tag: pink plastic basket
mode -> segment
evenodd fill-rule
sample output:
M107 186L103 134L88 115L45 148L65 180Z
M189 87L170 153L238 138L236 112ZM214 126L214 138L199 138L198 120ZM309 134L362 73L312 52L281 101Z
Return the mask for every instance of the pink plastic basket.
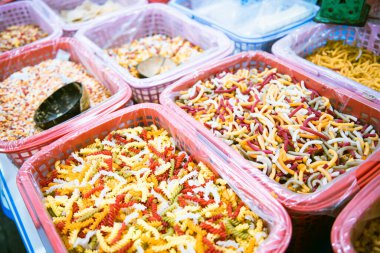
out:
M99 120L92 120L83 128L66 136L46 147L24 164L17 176L17 184L25 203L37 229L42 236L44 244L55 252L66 252L66 250L42 201L42 193L38 186L39 179L53 169L55 160L64 159L72 152L94 141L95 138L103 138L111 131L121 128L150 125L155 124L167 130L174 139L179 148L194 156L197 161L202 161L227 181L239 196L269 224L270 230L269 236L259 248L257 252L284 252L289 242L291 234L290 219L284 208L280 205L268 194L261 191L260 186L254 181L250 181L236 177L234 167L229 167L221 161L206 148L201 141L194 136L191 130L184 128L175 116L169 114L164 107L154 104L141 104L121 110Z
M316 65L303 58L310 54L316 49L326 44L327 40L342 40L349 44L356 42L358 46L363 47L373 52L378 55L380 54L380 20L371 20L363 27L357 27L333 25L319 24L312 23L298 30L275 43L272 48L272 52L277 56L290 63L328 82L332 85L346 88L370 100L380 104L380 93L370 88L343 76L327 68Z
M62 35L62 31L49 21L40 11L37 3L33 3L33 4L29 1L22 1L18 2L5 4L0 6L0 31L5 29L9 26L16 25L24 25L31 24L38 25L42 30L48 34L48 36L42 39L41 39L29 44L34 44L39 42L57 38ZM0 57L4 54L0 53Z
M126 12L102 22L98 22L91 25L78 31L76 37L90 47L96 54L100 56L106 61L110 62L113 67L120 72L125 80L129 83L132 88L134 100L138 102L158 102L159 96L163 89L184 75L193 71L193 69L211 61L222 58L232 53L233 49L233 43L222 33L205 26L201 25L182 14L173 8L162 4L150 4L146 6ZM154 34L163 34L173 37L179 35L205 50L202 54L179 66L168 72L149 78L142 79L136 78L105 53L103 49L119 46L125 43Z
M62 38L57 40L47 41L29 46L27 46L21 49L6 53L0 60L0 80L3 80L13 73L27 66L34 65L48 59L54 59L59 49L70 53L72 61L82 64L96 79L109 89L113 95L105 101L73 118L47 130L26 138L15 141L6 142L0 141L0 152L7 153L9 157L15 165L20 166L30 157L44 146L52 142L62 136L72 131L77 127L84 124L90 119L96 117L101 117L126 105L131 98L131 91L127 84L126 85L116 72L109 68L100 60L94 58L79 42L74 39L68 38Z
M227 58L217 64L211 64L196 72L181 79L163 92L160 98L160 102L169 108L183 120L183 124L188 124L188 128L195 128L199 138L203 138L205 143L209 142L209 147L227 162L236 164L250 175L254 180L263 184L267 190L273 194L288 210L292 218L294 235L291 244L293 252L306 252L304 247L310 247L312 243L317 243L319 236L328 233L332 224L332 220L328 215L334 215L341 205L351 197L372 178L376 175L377 171L380 167L380 148L364 162L344 175L339 177L319 191L308 194L300 194L292 192L268 177L249 163L236 151L215 136L210 131L179 107L174 102L180 91L190 88L198 81L207 79L223 71L235 71L242 68L256 68L261 71L267 68L277 68L279 73L287 74L297 81L303 80L306 87L311 87L320 94L329 98L332 105L361 119L374 125L376 129L380 131L380 106L370 102L344 89L332 87L296 68L265 52L248 52L238 54Z
M374 179L356 195L354 199L346 206L336 219L331 232L331 240L333 248L336 253L354 253L355 251L353 243L358 237L366 224L371 219L380 217L380 175Z
M82 4L85 0L67 0L63 1L55 0L33 0L36 2L42 7L41 9L44 13L50 20L54 20L62 29L65 37L70 37L74 35L77 30L90 24L97 21L103 20L108 17L114 16L116 12L108 13L104 15L88 21L77 23L67 23L60 17L59 12L63 10L69 10L73 9ZM147 0L114 0L123 6L123 10L131 9L132 8L146 4L147 4ZM101 4L107 1L105 0L90 0L93 2Z

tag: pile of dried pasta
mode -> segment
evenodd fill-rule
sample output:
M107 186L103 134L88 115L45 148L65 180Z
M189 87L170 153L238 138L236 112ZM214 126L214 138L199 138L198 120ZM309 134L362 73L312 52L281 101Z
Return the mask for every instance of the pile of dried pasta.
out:
M376 218L371 220L366 224L366 225L363 231L359 237L354 243L355 248L356 252L361 253L366 253L370 252L372 253L376 253L380 252L380 218Z
M342 41L328 41L326 45L317 49L312 54L307 56L306 59L316 64L333 70L351 79L380 92L380 56L368 50L351 45L346 44Z
M355 117L341 112L332 107L327 97L319 96L317 92L305 87L303 81L298 82L289 76L278 73L276 69L266 69L260 73L257 69L241 69L231 73L224 72L206 80L199 81L187 90L182 91L175 103L214 133L214 135L242 154L256 168L260 169L268 176L294 192L303 193L310 193L319 189L347 171L359 164L375 151L379 144L379 137L372 125L363 124Z
M139 127L123 129L111 132L102 142L98 139L92 144L72 154L64 161L57 161L54 170L39 182L44 194L44 202L67 248L72 252L254 252L258 246L268 235L268 229L264 221L245 205L223 179L219 178L206 166L201 162L197 163L185 152L177 150L173 140L164 129L158 129L154 124L149 127Z

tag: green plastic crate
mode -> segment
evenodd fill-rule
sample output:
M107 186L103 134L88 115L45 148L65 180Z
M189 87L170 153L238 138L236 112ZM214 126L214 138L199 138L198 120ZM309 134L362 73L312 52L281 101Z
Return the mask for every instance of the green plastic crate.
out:
M369 5L365 3L365 0L321 0L321 7L319 11L314 19L316 22L327 23L339 24L357 26L364 26L366 22L370 9Z

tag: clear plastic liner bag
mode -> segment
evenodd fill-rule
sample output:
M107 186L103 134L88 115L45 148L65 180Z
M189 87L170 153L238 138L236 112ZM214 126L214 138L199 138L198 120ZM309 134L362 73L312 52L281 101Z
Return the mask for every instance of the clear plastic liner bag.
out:
M232 53L233 49L233 43L222 33L200 24L180 13L171 7L160 4L149 4L148 6L137 8L132 11L126 11L106 20L92 24L78 31L76 37L87 45L92 51L103 59L109 62L112 67L123 75L123 77L131 86L133 90L135 100L139 102L158 102L160 92L167 86L193 69L212 61L222 58ZM148 38L155 35L161 35L173 38L179 37L202 49L199 53L192 52L187 59L184 60L174 68L160 74L147 78L140 78L133 75L129 70L128 65L131 60L125 60L124 65L128 67L122 67L116 60L117 56L112 56L106 51L140 39ZM160 42L156 42L160 47ZM140 53L142 57L146 57Z
M195 108L185 102L185 106L179 106L175 102L180 95L187 94L183 92L204 80L214 77L223 77L223 73L233 73L240 69L256 69L260 72L267 68L271 69L276 68L278 73L287 75L298 82L304 81L305 87L314 90L320 95L327 97L334 108L340 112L346 113L359 118L364 122L371 124L379 131L380 106L369 102L357 95L342 88L333 87L293 66L285 63L272 55L262 52L247 52L230 57L219 63L210 65L190 75L183 78L165 90L161 95L160 102L182 118L184 124L188 124L188 128L195 128L199 137L220 157L227 163L237 165L241 170L238 174L243 177L250 178L259 183L281 203L286 207L292 219L293 235L289 250L296 252L307 252L321 241L320 235L325 235L330 231L333 218L346 203L351 198L374 177L380 174L380 151L379 147L365 160L311 193L299 193L289 190L284 183L281 184L272 179L259 168L257 163L253 163L244 158L242 154L234 149L211 131L208 125L198 121L186 112L187 108L193 109L190 113L205 109L208 116L207 109L212 103L202 105L198 102ZM264 128L268 128L269 124L262 123ZM213 79L214 83L220 83L220 80ZM202 95L202 101L206 101ZM230 115L224 115L225 119ZM309 180L318 179L314 177ZM236 85L231 90L236 89ZM212 94L218 96L221 94Z
M171 115L167 109L160 105L154 104L140 104L118 111L104 118L89 121L87 125L67 135L43 149L23 165L17 177L18 187L36 227L42 236L44 244L56 252L66 252L66 249L43 203L43 196L39 184L40 180L53 170L55 162L67 158L73 152L92 143L97 138L102 139L114 130L132 127L155 125L166 130L172 138L177 148L188 153L198 162L202 162L206 165L217 175L223 178L252 211L257 212L269 227L269 235L258 248L256 252L285 252L290 239L292 230L289 217L284 208L267 193L262 191L261 185L244 177L236 177L238 168L226 164L211 152L202 141L194 135L195 131L184 126L178 119L176 115Z
M362 120L373 125L377 132L380 130L379 118L380 118L380 107L373 103L368 102L359 96L342 88L337 88L314 78L290 64L285 63L271 55L263 52L246 52L228 58L216 65L210 65L192 75L183 78L165 90L161 96L160 101L179 115L193 127L198 130L198 134L209 146L229 163L236 163L250 175L260 182L267 186L269 191L276 196L279 201L288 208L291 213L301 213L313 215L330 215L335 216L340 207L372 178L378 174L377 170L380 166L380 151L379 144L371 155L357 166L352 168L344 174L339 176L316 191L311 193L303 194L293 192L271 179L266 175L257 169L255 164L248 161L241 154L217 137L201 123L196 120L177 105L175 101L181 91L187 90L199 81L204 80L208 78L224 71L235 71L242 68L256 68L262 71L265 67L276 68L278 73L286 74L299 81L303 80L305 83L305 87L313 89L321 95L329 98L332 105L338 110L342 112L348 112Z
M70 132L76 127L82 125L92 118L102 116L125 106L130 102L132 94L131 88L121 79L119 74L111 69L102 61L94 57L77 39L67 38L60 38L30 45L7 53L0 57L0 78L1 82L7 81L14 86L9 87L0 106L1 111L2 127L9 126L5 131L12 131L12 140L9 134L0 141L0 152L6 153L16 166L21 166L23 162L47 144ZM102 98L104 94L95 95L97 87L100 92L108 90L110 96L93 104L89 109L76 116L53 127L42 131L34 126L33 115L38 105L52 93L49 89L74 81L72 78L82 78L88 86L94 89L94 99ZM50 68L43 69L41 64L47 64L46 61L51 61ZM46 87L47 83L38 82L42 78L50 83L50 87ZM10 103L19 103L9 112ZM9 97L19 89L24 93ZM10 117L13 123L9 125L6 117ZM59 64L66 66L63 72ZM21 134L15 130L21 129ZM76 69L83 67L83 71ZM28 131L23 130L27 127Z
M250 1L243 3L239 1L231 0L214 1L216 0L211 0L207 1L191 1L191 7L195 14L213 21L220 26L225 28L241 36L248 37L262 37L284 29L292 24L304 19L311 15L314 11L311 5L301 0L290 0L292 1L280 0Z
M40 6L40 8L49 19L54 20L63 30L65 36L73 36L77 30L96 21L102 20L113 15L118 12L147 4L147 0L71 0L67 1L45 0L35 0Z
M371 101L380 104L380 92L342 75L332 69L320 66L308 61L305 57L311 54L317 49L326 45L328 41L336 41L341 40L346 44L364 48L370 51L376 55L380 55L380 40L378 39L380 35L380 20L369 19L364 27L358 27L335 25L321 24L311 23L281 39L274 44L272 48L273 53L284 60L291 63L299 68L303 69L315 76L319 77L332 85L345 88L357 93ZM380 89L379 80L373 79L369 79L374 88ZM359 60L361 56L361 50L357 49L357 59ZM361 79L361 76L356 77Z
M331 231L331 242L335 252L347 252L352 253L356 252L354 246L355 241L359 240L359 236L362 234L365 227L371 220L380 218L380 176L377 176L354 197L338 216ZM366 236L371 236L367 234Z

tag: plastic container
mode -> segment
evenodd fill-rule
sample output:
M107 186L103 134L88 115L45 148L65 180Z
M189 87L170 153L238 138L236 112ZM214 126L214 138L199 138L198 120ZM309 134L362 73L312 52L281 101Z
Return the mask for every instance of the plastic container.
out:
M193 71L193 69L211 61L222 58L232 53L233 49L233 44L225 35L208 27L199 24L183 15L173 8L160 4L150 4L150 5L117 15L105 21L95 23L78 31L76 37L82 41L98 55L111 64L112 67L122 74L124 80L128 82L132 88L134 100L138 102L158 102L161 91L166 87L184 75ZM171 70L159 75L150 78L140 79L133 76L126 69L122 67L105 52L104 49L120 46L133 40L156 34L161 34L173 37L180 36L201 47L205 51L201 54L194 57L189 61Z
M57 38L62 35L62 31L54 25L51 21L47 19L39 9L39 5L30 1L21 1L13 3L9 3L5 2L3 6L0 2L0 32L10 26L17 25L26 25L31 24L38 25L48 36L29 44L29 45L34 44L39 42ZM0 52L0 58L7 52L3 53Z
M264 1L241 1L242 3L247 5L253 3L258 4L261 9L255 16L268 13L273 14L278 12L279 17L288 17L283 20L290 23L290 24L286 26L272 29L272 31L264 34L258 34L246 35L238 33L237 30L242 28L244 25L243 31L255 31L259 27L245 21L252 15L252 9L245 11L247 13L242 14L242 10L238 10L233 6L230 11L228 11L221 17L228 16L222 21L216 21L216 20L201 14L197 14L194 7L201 5L211 4L215 4L212 8L216 15L218 15L219 11L226 10L225 5L228 1L217 1L211 0L206 2L199 0L172 0L169 4L194 19L203 24L210 26L223 32L235 43L235 52L238 52L252 50L260 50L269 51L273 43L278 39L284 36L288 33L294 30L311 20L316 14L319 8L318 6L307 2L299 1L288 1L282 0L271 3ZM305 7L310 12L307 16L299 18L290 15L290 13L281 15L282 7L296 2ZM262 27L263 29L269 26L265 24L269 21L263 21ZM229 1L233 4L238 5L237 1ZM237 22L233 28L229 25ZM290 22L289 19L294 19ZM275 19L268 19L273 21Z
M335 253L352 253L356 252L354 248L353 243L358 237L369 220L380 217L380 176L378 176L370 182L367 186L363 188L343 210L336 219L331 232L331 241Z
M311 74L319 77L332 85L346 88L376 103L380 104L380 92L374 90L339 74L327 68L319 66L303 58L318 48L325 45L328 40L342 40L349 44L357 42L357 46L363 47L373 52L378 55L380 54L380 20L369 20L365 27L355 27L334 25L318 24L312 23L280 40L274 44L272 50L275 55L292 64L305 70Z
M0 184L2 184L2 197L1 201L4 208L4 212L10 219L14 221L24 245L27 252L34 253L39 253L52 252L52 250L44 247L42 243L35 227L23 201L20 194L19 190L17 189L16 178L19 169L7 158L5 154L0 154Z
M106 100L92 108L80 114L75 117L45 131L39 133L32 136L15 141L0 141L0 153L6 153L16 166L21 166L23 162L43 147L73 130L74 128L86 123L90 119L96 117L100 117L116 110L126 105L131 98L131 90L120 77L116 72L106 66L101 60L97 59L76 40L71 38L63 38L56 40L48 41L25 47L19 50L15 50L6 54L0 58L0 81L17 71L27 66L38 64L42 61L55 58L58 50L63 50L70 53L70 59L75 62L82 64L91 74L111 92L112 96Z
M271 232L266 240L259 248L258 252L284 252L289 242L291 234L290 220L284 208L275 201L269 194L260 191L260 185L252 181L242 180L234 176L234 167L228 167L214 155L193 135L192 130L183 127L174 115L170 115L162 105L142 104L121 110L99 120L93 120L83 128L66 136L46 147L25 163L19 172L17 178L18 187L36 226L40 234L46 237L45 243L51 246L55 252L66 252L65 248L42 201L42 195L38 185L39 178L54 168L54 160L63 159L73 151L93 142L95 138L103 138L111 131L122 128L155 124L167 130L174 139L179 148L194 156L197 161L202 161L227 181L240 197L269 224Z
M329 98L332 105L338 108L374 125L375 129L380 130L380 106L370 102L353 93L346 90L330 86L327 84L269 54L264 52L246 52L229 57L217 64L211 64L196 72L181 79L163 92L160 98L161 103L171 109L173 113L179 116L188 127L196 129L198 138L203 138L206 144L223 158L227 163L236 164L246 172L254 181L259 182L285 206L291 216L293 224L293 236L291 247L294 252L307 252L313 249L313 242L318 243L319 235L328 235L332 222L332 218L341 206L372 178L378 171L380 167L380 149L374 152L369 158L359 165L316 192L307 194L294 193L276 182L248 163L238 152L216 137L204 126L175 104L175 99L181 91L192 87L197 81L206 79L220 72L237 70L241 68L255 68L262 70L267 67L277 68L278 72L289 75L299 81L303 80L306 87L311 87L321 95Z
M73 9L82 4L85 0L67 0L63 1L55 0L33 0L41 6L41 9L47 17L57 23L62 30L65 37L70 37L74 35L76 31L83 27L91 24L94 22L106 19L108 17L113 16L118 12L122 11L122 10L105 14L88 21L76 23L67 23L63 20L59 14L60 11L65 10L69 10ZM123 10L131 9L135 7L147 4L147 0L114 0L118 3L123 6L124 6ZM101 4L106 2L106 0L90 0L93 2Z

